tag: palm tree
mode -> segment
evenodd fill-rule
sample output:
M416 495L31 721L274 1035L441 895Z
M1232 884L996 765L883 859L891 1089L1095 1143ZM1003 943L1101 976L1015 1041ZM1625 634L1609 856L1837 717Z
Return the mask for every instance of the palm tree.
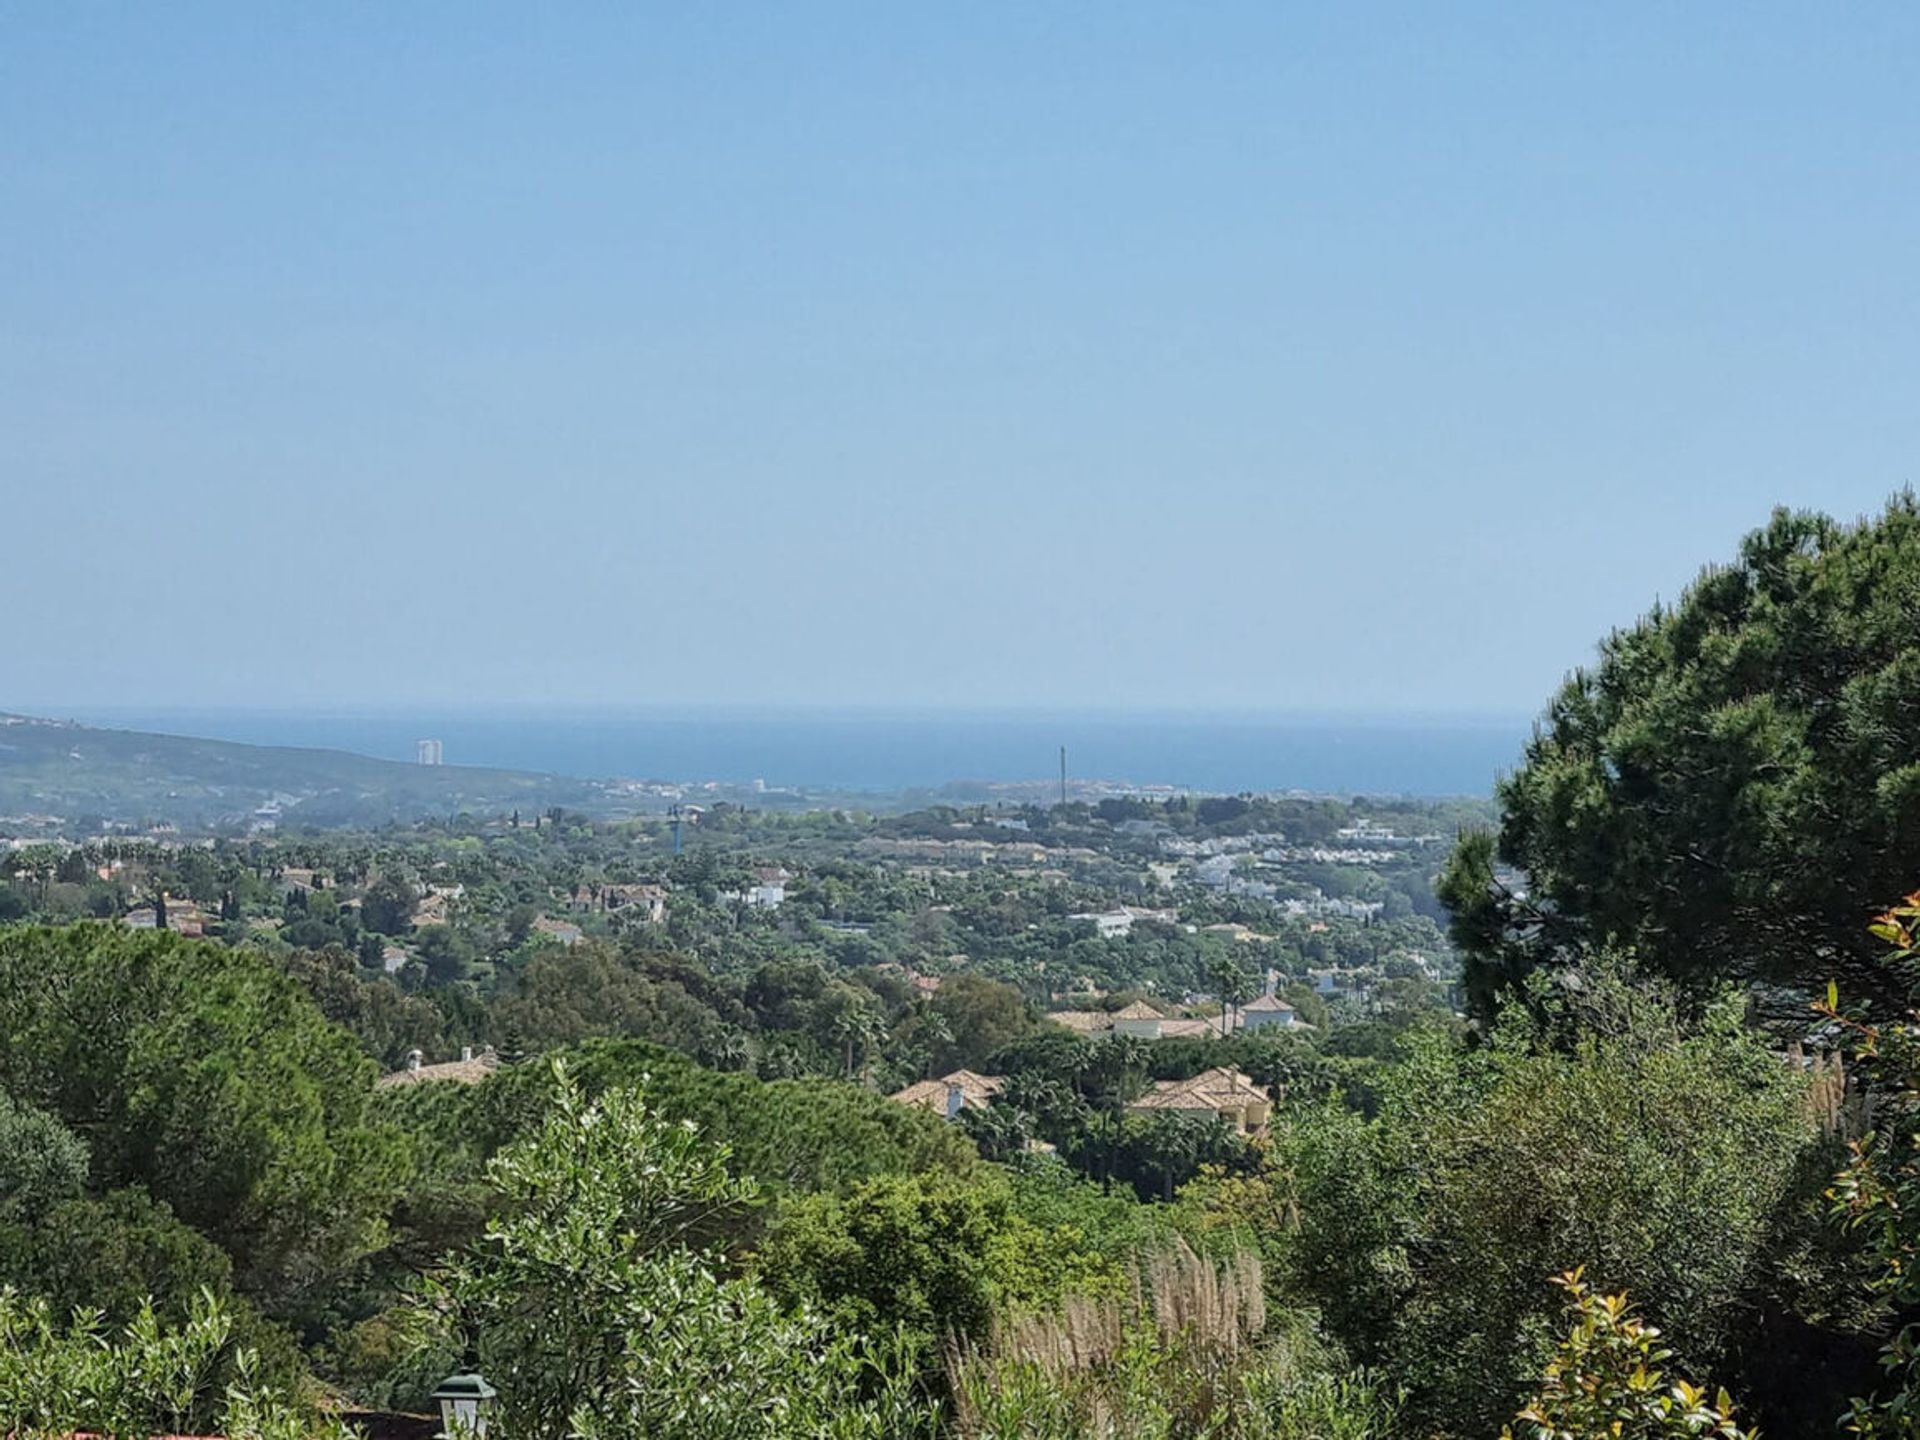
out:
M1034 1117L1025 1110L1001 1100L983 1109L968 1107L961 1111L961 1123L978 1147L983 1158L992 1161L1006 1160L1022 1152L1033 1135Z
M1236 1027L1236 1015L1241 1005L1257 996L1259 992L1255 978L1234 956L1222 956L1209 966L1209 976L1222 1003L1223 1036L1231 1034Z
M843 1048L844 1078L853 1078L856 1049L860 1052L864 1063L873 1044L885 1034L884 1023L871 996L863 993L852 994L831 1021L830 1034Z

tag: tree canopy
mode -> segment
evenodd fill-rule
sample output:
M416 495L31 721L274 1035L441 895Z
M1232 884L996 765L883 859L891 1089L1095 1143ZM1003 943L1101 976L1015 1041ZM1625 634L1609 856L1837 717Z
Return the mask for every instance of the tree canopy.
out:
M1909 890L1920 845L1920 506L1910 492L1894 499L1881 516L1852 525L1784 509L1744 541L1733 563L1708 569L1678 600L1604 640L1597 665L1574 673L1550 704L1517 771L1501 783L1498 845L1469 837L1441 887L1469 962L1469 984L1482 1010L1528 969L1585 945L1616 945L1684 982L1726 978L1814 990L1836 975L1851 993L1888 993L1864 924L1886 897ZM1520 886L1496 882L1498 861L1524 872ZM1788 999L1781 1009L1804 1014L1804 1000Z

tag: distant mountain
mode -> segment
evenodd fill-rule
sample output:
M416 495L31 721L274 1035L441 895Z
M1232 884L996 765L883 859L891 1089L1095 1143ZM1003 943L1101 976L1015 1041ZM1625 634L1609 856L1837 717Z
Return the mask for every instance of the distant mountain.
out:
M0 817L57 816L70 823L89 819L201 827L249 822L277 809L279 824L335 826L403 822L460 812L497 813L517 809L529 814L555 806L603 809L609 799L605 788L592 782L536 773L461 766L421 766L324 749L277 747L85 726L0 712Z

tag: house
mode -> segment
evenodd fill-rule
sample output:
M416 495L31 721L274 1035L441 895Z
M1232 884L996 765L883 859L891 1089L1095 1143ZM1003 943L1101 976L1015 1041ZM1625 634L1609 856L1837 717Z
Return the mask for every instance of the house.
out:
M784 882L761 882L748 887L740 896L749 907L761 909L776 909L785 902L786 894Z
M1144 1114L1166 1112L1216 1115L1242 1134L1257 1131L1266 1125L1272 1108L1268 1093L1243 1073L1230 1067L1216 1067L1186 1080L1160 1082L1129 1106L1130 1112Z
M201 937L211 920L192 899L170 899L166 899L167 928L185 937ZM152 902L137 906L122 917L122 924L131 929L155 929L157 917Z
M1092 924L1100 938L1113 938L1124 937L1130 933L1136 918L1133 913L1124 907L1104 912L1082 912L1068 916L1073 921Z
M1161 1038L1162 1027L1167 1017L1157 1010L1141 1001L1136 1001L1111 1016L1114 1033L1152 1040Z
M603 893L605 908L610 912L649 924L662 924L666 918L668 892L663 886L652 884L608 885Z
M1067 1010L1047 1013L1043 1018L1081 1035L1103 1034L1113 1029L1113 1017L1111 1013L1104 1011Z
M1194 1038L1218 1039L1227 1037L1232 1028L1224 1016L1208 1016L1195 1018L1168 1018L1162 1020L1156 1039Z
M477 1053L470 1047L463 1047L460 1060L427 1065L423 1063L423 1054L418 1048L408 1052L406 1067L381 1077L376 1082L376 1088L391 1088L408 1085L446 1081L468 1084L478 1083L492 1073L500 1063L492 1046L486 1046Z
M921 1081L893 1094L890 1098L897 1102L930 1110L949 1120L956 1118L963 1109L985 1110L1005 1085L1002 1077L984 1076L965 1070L960 1070L938 1079Z
M532 933L566 946L578 945L586 937L579 926L567 921L556 920L541 915L533 921L530 928Z
M1239 1009L1240 1027L1249 1032L1265 1029L1290 1029L1306 1028L1298 1018L1295 1008L1270 991Z
M411 917L413 925L417 928L448 924L450 901L446 895L430 891L425 897L418 901Z
M1251 943L1270 942L1277 937L1260 932L1240 923L1221 923L1204 926L1202 933L1219 935L1226 939L1241 943Z

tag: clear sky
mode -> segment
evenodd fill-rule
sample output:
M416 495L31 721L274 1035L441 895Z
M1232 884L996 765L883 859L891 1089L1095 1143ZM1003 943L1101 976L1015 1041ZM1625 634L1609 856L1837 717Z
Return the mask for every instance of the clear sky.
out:
M1531 711L1604 632L1678 589L1779 502L1856 516L1913 479L1920 431L1920 7L1892 5L787 4L0 5L0 706L755 703Z

